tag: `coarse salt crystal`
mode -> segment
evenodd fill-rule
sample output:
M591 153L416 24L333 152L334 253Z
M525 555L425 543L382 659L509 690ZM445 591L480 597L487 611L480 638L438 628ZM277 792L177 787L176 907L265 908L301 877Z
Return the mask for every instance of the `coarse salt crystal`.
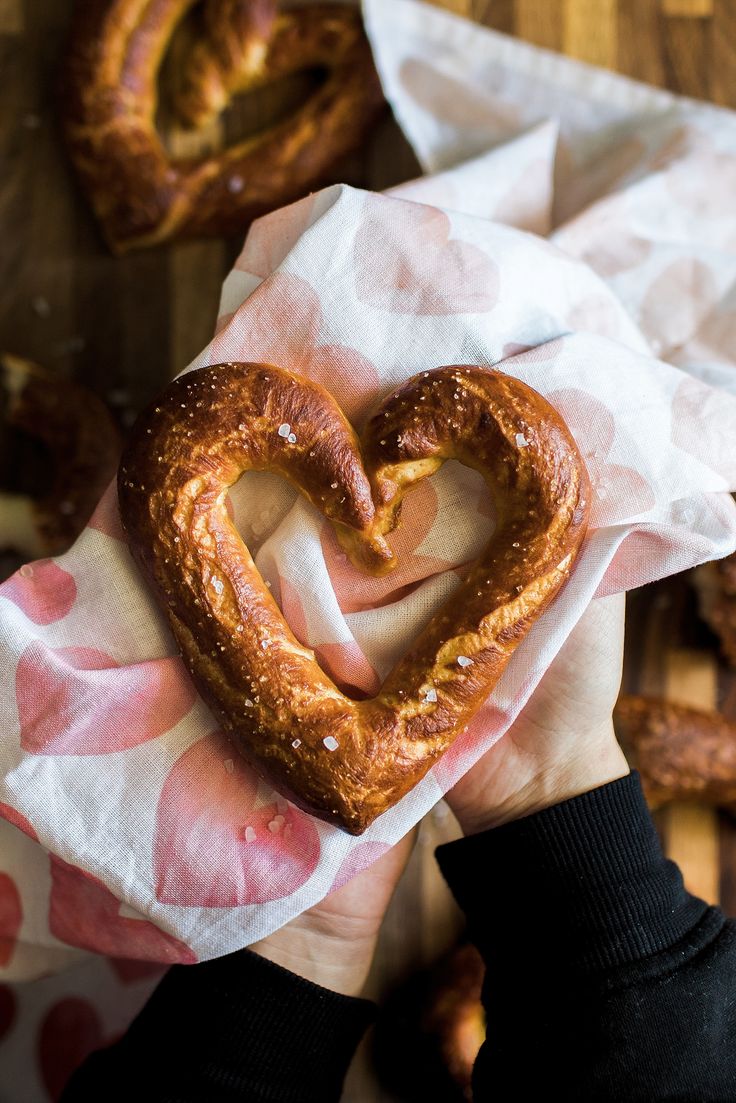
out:
M283 827L285 820L282 815L277 815L269 822L268 827L271 832L275 834Z
M464 668L473 664L473 660L466 656L460 655L457 660L459 666Z
M516 445L520 448L527 447L530 443L522 433L516 433L515 439Z
M282 423L278 428L278 435L283 438L287 438L291 432L291 427L289 423Z
M326 736L323 740L324 746L330 751L335 751L339 746L337 739L332 736Z
M288 442L292 444L296 443L297 438L295 434L292 432L290 432L287 438Z
M436 690L432 687L422 690L422 694L426 702L433 703L437 701L437 694Z
M248 698L246 698L244 704L245 702L246 707L253 707L254 703L252 699Z
M292 747L297 750L299 746L300 746L302 741L298 738L297 738L292 741Z
M256 834L255 829L251 826L247 826L244 831L244 838L246 842L253 842L256 838Z
M213 578L212 583L213 588L218 594L222 594L224 587L224 583L218 578Z

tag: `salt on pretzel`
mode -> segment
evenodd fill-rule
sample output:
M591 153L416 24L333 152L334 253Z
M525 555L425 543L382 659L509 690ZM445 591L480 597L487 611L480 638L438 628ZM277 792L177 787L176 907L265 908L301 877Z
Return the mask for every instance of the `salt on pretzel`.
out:
M188 126L202 126L223 109L234 94L258 88L302 68L326 69L327 79L290 117L218 153L196 159L172 159L157 132L158 72L173 33L197 0L80 0L69 46L63 85L63 115L69 151L110 247L119 252L180 236L223 235L242 230L253 218L301 196L324 181L333 163L360 145L384 102L358 12L341 4L318 4L277 14L272 0L207 0L203 1L201 37L191 49L173 105L178 116Z
M0 491L0 550L11 550L27 558L57 555L67 550L88 520L99 498L113 476L119 455L119 436L105 405L86 388L56 376L29 361L4 353L0 358L0 388L3 394L4 422L41 442L49 456L48 488L40 498Z
M369 420L359 439L332 397L319 385L269 364L220 364L180 376L137 422L121 463L119 481L120 512L134 556L155 586L182 654L197 685L239 750L277 789L314 814L357 835L411 789L450 746L492 690L513 651L568 578L586 530L590 487L583 462L565 423L545 399L518 380L486 367L445 367L419 374L389 396ZM289 480L330 520L354 565L378 575L397 565L386 537L397 523L402 498L411 487L453 458L483 473L497 506L497 527L489 544L459 587L393 669L375 699L356 701L343 695L289 629L226 511L226 493L246 469L276 472Z

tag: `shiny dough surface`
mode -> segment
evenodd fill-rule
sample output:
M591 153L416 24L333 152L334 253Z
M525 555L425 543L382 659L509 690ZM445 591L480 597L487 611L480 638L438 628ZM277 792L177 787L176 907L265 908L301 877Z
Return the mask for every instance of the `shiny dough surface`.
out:
M120 510L133 554L153 584L189 671L227 734L263 777L304 809L356 835L406 794L452 744L493 688L516 647L568 578L586 531L590 483L572 435L551 405L525 384L494 369L470 366L441 367L415 376L381 402L358 436L326 389L273 364L228 363L181 375L138 420L119 470ZM480 471L492 490L498 519L492 538L461 584L389 674L376 698L355 701L342 693L318 665L313 652L294 637L226 511L226 493L245 470L273 471L288 479L332 524L355 567L382 575L397 565L387 537L398 522L402 495L451 458Z
M280 13L270 0L113 0L80 0L67 50L62 87L62 113L69 152L110 246L118 252L182 236L227 235L244 229L252 219L301 196L324 182L333 162L360 146L385 102L358 12L341 4L317 4ZM214 120L236 94L254 90L298 70L319 69L327 73L321 85L290 116L219 152L198 158L173 158L157 131L159 70L175 30L196 5L201 19L197 37L185 55L178 59L179 81L173 97L173 112L185 126L200 128Z

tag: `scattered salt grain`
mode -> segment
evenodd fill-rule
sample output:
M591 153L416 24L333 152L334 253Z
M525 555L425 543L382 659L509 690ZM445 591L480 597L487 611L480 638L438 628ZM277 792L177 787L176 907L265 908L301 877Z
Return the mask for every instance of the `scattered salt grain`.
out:
M252 699L248 698L246 698L244 704L245 702L246 707L253 707L254 703Z
M294 749L298 749L298 748L301 744L301 739L297 738L293 740L291 745Z
M473 660L466 656L460 655L457 660L458 665L463 668L470 666L473 662Z
M283 438L288 438L291 431L291 427L289 423L282 423L278 429L278 435Z
M422 690L422 694L424 698L425 702L432 703L437 702L437 694L436 690L432 687Z
M253 842L256 838L256 834L255 829L251 826L247 826L244 831L244 838L246 842Z
M285 818L281 815L277 815L269 822L268 827L270 831L274 834L281 830L285 822Z
M330 751L335 751L339 746L337 739L332 736L326 736L323 740L324 746Z
M224 583L218 578L213 578L212 583L213 588L218 594L222 594L224 589Z
M515 439L516 445L520 448L527 447L530 443L522 433L516 433Z
M334 482L330 484L332 489L337 489L338 485L338 483L337 482Z
M287 438L288 442L292 444L296 443L297 437L292 431L288 436Z

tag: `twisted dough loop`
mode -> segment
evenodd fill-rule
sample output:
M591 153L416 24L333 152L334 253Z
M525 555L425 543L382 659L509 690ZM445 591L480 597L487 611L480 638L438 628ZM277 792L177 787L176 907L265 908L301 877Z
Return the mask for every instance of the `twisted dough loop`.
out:
M416 785L467 724L493 688L517 644L566 581L584 536L588 512L588 481L582 460L563 421L542 397L517 380L485 367L445 367L416 376L381 404L359 439L325 389L270 364L223 364L181 376L137 423L119 473L120 509L134 555L155 585L182 653L199 688L242 753L281 791L315 814L357 834ZM377 698L358 702L343 695L316 663L313 652L294 639L224 507L227 491L245 469L276 471L289 480L332 522L354 565L379 574L396 565L386 537L396 523L403 494L451 457L479 470L492 488L499 518L493 538L462 584L388 676Z
M384 102L358 12L340 5L320 4L276 15L270 0L205 0L202 35L191 49L174 106L179 117L191 125L202 126L226 106L231 96L263 85L300 69L315 67L327 70L325 82L289 118L216 154L196 160L172 160L157 133L158 72L172 34L197 0L87 0L79 5L66 63L64 102L65 131L70 153L110 245L117 251L153 244L176 236L223 235L241 230L254 218L298 197L323 182L333 162L360 145Z
M13 550L28 559L61 554L69 548L89 518L103 491L113 477L119 454L119 436L108 411L99 399L83 387L55 376L29 361L4 353L0 358L0 384L5 396L5 422L41 441L49 453L49 486L46 493L36 499L23 494L0 493L0 550Z

